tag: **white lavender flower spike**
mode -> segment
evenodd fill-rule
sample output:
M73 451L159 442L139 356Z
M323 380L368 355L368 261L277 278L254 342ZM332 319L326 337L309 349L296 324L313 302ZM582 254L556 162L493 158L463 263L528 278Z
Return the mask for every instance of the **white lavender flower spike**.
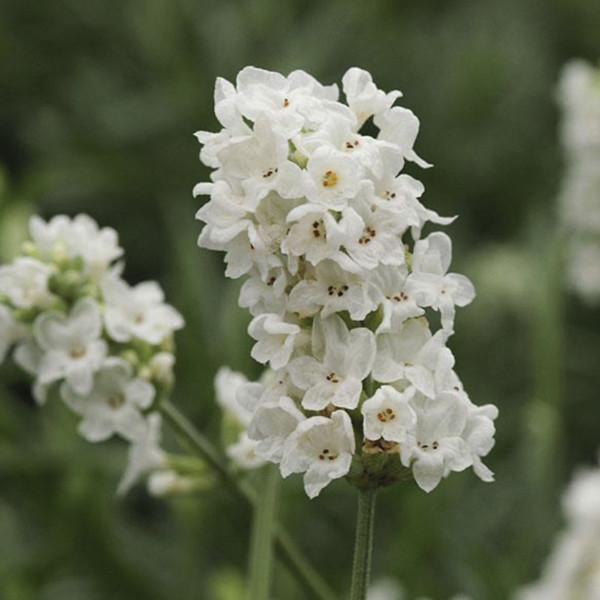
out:
M334 479L346 477L358 487L386 485L413 475L420 487L429 492L449 473L473 466L475 473L488 482L493 474L481 461L493 444L495 407L476 408L460 386L447 340L453 334L455 310L471 302L476 292L467 277L450 272L452 242L446 234L435 232L420 240L423 227L428 223L449 225L455 217L442 217L421 203L424 185L402 171L406 160L427 167L414 148L420 122L410 110L394 105L401 93L379 91L368 72L352 67L342 78L345 103L340 100L337 86L324 86L300 70L286 76L248 66L239 74L235 85L218 78L215 91L215 112L223 128L218 133L198 132L203 163L214 169L210 182L198 183L193 194L210 196L196 215L205 224L199 238L199 246L225 252L226 276L245 278L238 301L253 314L248 334L256 341L251 356L273 370L258 384L231 382L231 393L219 391L230 412L233 395L243 408L242 432L244 444L265 460L279 463L283 476L302 471L307 494L312 498ZM360 128L371 118L377 133L370 135Z

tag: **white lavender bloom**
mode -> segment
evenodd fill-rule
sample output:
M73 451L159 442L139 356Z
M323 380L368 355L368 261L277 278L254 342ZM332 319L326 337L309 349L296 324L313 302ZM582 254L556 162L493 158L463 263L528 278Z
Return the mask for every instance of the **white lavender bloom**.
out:
M493 445L494 408L475 408L453 374L454 358L446 343L454 328L455 307L467 305L475 295L468 278L450 272L451 238L438 232L419 240L425 223L448 224L455 218L442 217L421 203L424 185L402 171L406 160L429 167L413 150L420 123L411 111L393 104L402 94L378 90L368 72L352 67L342 79L346 102L340 101L337 86L323 86L301 70L285 76L248 66L239 74L235 85L218 78L215 90L215 112L223 129L216 133L198 132L202 162L214 169L210 182L197 184L193 194L211 197L196 214L205 224L199 237L199 246L225 252L227 277L245 277L238 302L254 316L248 331L255 341L251 357L273 369L259 384L231 382L229 396L245 409L243 435L236 451L242 456L249 449L262 459L279 463L283 475L304 471L305 490L313 498L332 480L346 476L359 486L371 476L366 466L372 453L389 453L397 473L411 469L419 485L429 492L446 474L472 466L482 479L491 480L491 472L480 462ZM428 317L432 310L440 312L442 327L436 332ZM371 117L377 132L369 136L360 128Z
M563 509L566 520L566 526L556 540L554 549L543 570L539 581L519 591L515 596L515 600L564 600L568 598L580 598L584 600L600 600L600 467L578 471L563 497Z

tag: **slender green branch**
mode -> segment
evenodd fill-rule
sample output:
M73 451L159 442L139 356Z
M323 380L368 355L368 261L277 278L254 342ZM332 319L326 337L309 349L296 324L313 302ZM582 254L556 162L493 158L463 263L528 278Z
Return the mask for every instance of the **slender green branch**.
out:
M358 508L353 567L351 591L351 600L366 600L369 586L372 556L376 489L372 487L368 487L359 490Z
M240 495L254 507L258 505L259 498L254 489L236 478L228 468L224 460L209 440L202 435L187 418L171 402L165 401L161 405L161 411L165 419L180 436L191 450L201 458L218 473L224 483L235 493ZM337 600L336 595L322 577L320 573L309 563L286 530L280 523L276 523L274 533L276 548L282 561L288 568L309 596L319 600Z
M249 573L247 595L247 600L269 599L272 576L273 549L274 533L276 522L276 508L279 489L280 475L275 465L269 465L263 469L261 483L262 492L260 501L255 505L253 521L251 548L249 560Z

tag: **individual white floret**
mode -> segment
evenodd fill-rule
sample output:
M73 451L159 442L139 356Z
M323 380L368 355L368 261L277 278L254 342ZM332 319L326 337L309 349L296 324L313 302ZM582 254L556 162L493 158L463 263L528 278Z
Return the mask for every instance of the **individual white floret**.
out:
M94 378L93 386L88 393L78 393L68 382L61 385L61 394L65 402L73 411L82 416L78 429L79 433L90 442L104 441L116 433L131 441L145 435L147 428L146 423L141 411L150 407L155 395L155 389L150 383L140 378L133 377L130 365L119 358L109 357Z
M39 383L44 386L64 378L72 389L79 394L88 394L92 388L94 373L100 369L107 353L107 343L101 339L102 325L98 304L90 298L83 298L73 307L68 315L52 311L42 313L36 320L34 324L35 339L43 353L40 360L37 374Z
M292 274L297 273L299 266L298 256L315 266L327 258L339 264L342 269L353 272L360 272L360 270L340 248L345 236L339 231L339 226L333 215L325 207L306 203L291 210L287 218L288 223L292 223L286 236L281 245L281 252L288 255L289 259L288 266Z
M241 307L249 309L250 313L254 316L266 313L272 313L283 314L286 309L286 304L287 298L285 292L288 284L286 272L281 266L268 270L264 277L258 272L254 273L245 281L240 290L239 298L238 302Z
M239 423L246 429L251 419L252 413L241 405L237 400L237 395L238 391L244 384L248 383L247 377L242 373L233 371L228 366L223 366L218 371L215 377L215 390L217 403L225 410L234 416Z
M242 431L239 436L237 441L233 444L229 445L226 450L227 455L240 467L244 469L255 469L265 464L265 459L258 455L256 451L258 443L250 438L247 431Z
M310 410L321 410L330 405L350 409L357 407L362 389L362 381L369 374L375 358L376 345L373 333L365 327L348 330L342 319L335 315L323 319L315 318L313 329L313 356L301 356L291 361L287 368L294 384L302 390L306 390L302 402L304 408ZM319 351L322 343L324 347L324 352ZM322 341L318 339L322 335Z
M332 413L331 418L318 416L307 419L299 423L296 429L288 438L285 445L283 460L280 465L282 476L286 477L293 473L305 472L304 481L305 490L309 498L314 498L333 480L345 476L349 471L355 447L355 439L351 421L349 415L344 410L338 410Z
M415 390L411 387L407 388L404 392L400 392L392 386L384 385L376 391L374 395L362 404L361 411L363 418L363 428L366 439L375 441L381 439L402 444L406 441L408 433L413 430L416 422L416 416L409 403L414 395Z
M398 328L386 333L377 336L377 353L372 372L373 378L377 381L384 383L389 383L404 379L408 380L412 384L422 393L431 398L435 397L436 391L436 379L443 378L455 363L451 351L445 346L446 338L444 331L439 331L432 336L426 319L421 318L407 320L400 324Z
M455 306L464 306L470 303L475 297L475 290L469 279L461 274L447 273L451 260L452 248L450 239L446 234L439 232L434 232L424 239L416 242L411 262L410 289L416 296L418 304L423 307L430 307L440 311L442 326L449 333L453 332Z
M470 404L468 418L465 430L462 435L470 451L473 464L473 470L480 479L486 482L490 482L494 481L494 474L482 461L482 457L486 457L494 445L495 426L494 421L498 415L498 410L496 406L492 405L485 405L480 407Z
M337 312L347 311L353 320L360 321L377 308L380 295L377 286L369 279L355 273L351 273L344 270L335 262L330 260L324 260L317 265L311 275L305 274L304 278L297 283L290 292L287 308L301 317L314 316L318 311L323 319Z
M396 106L378 113L374 118L374 122L380 131L377 139L386 141L397 146L406 159L415 163L424 168L430 167L431 165L419 157L415 152L413 148L419 129L420 124L418 119L413 112L408 109Z
M146 426L143 434L136 438L131 445L128 452L128 460L127 465L117 490L117 494L122 495L126 494L137 481L146 474L152 471L166 467L166 457L165 453L160 446L162 421L160 413L151 413L146 419Z
M385 167L381 177L372 179L374 186L374 203L385 208L390 211L394 212L403 225L403 229L410 227L414 239L419 239L422 228L428 222L444 225L452 223L457 217L442 217L436 212L423 206L419 200L425 189L421 182L404 173L397 174L402 166L398 164L398 158L395 153L385 150L381 153Z
M379 300L383 313L381 322L376 331L377 334L390 332L392 330L397 330L405 320L423 315L425 311L417 304L415 295L409 290L406 284L408 272L406 268L381 265L370 273L370 281L377 291Z
M315 109L323 104L332 103L338 99L338 90L336 85L324 86L308 74L300 70L294 71L286 77L280 74L249 66L241 70L236 79L237 96L236 105L239 111L247 118L254 121L262 114L266 114L271 120L279 125L284 131L290 135L302 128L308 118L313 117Z
M307 167L307 173L312 182L306 193L307 201L338 211L346 207L351 199L356 196L362 178L363 168L361 163L344 153L330 147L322 146L315 151L310 158Z
M401 97L402 93L397 90L386 93L378 89L373 82L371 74L366 71L356 67L352 67L345 74L342 79L344 93L349 106L356 116L359 128L370 116L381 112L391 107L397 98Z
M400 214L373 203L371 185L362 187L360 196L351 207L344 209L338 230L340 237L336 241L345 248L349 256L360 268L370 270L375 268L380 264L392 265L398 267L404 266L405 260L405 250L401 236L404 231L405 223Z
M252 417L248 430L248 437L257 442L256 449L256 454L266 460L277 463L281 461L285 443L290 435L305 418L304 414L298 409L296 404L290 397L284 396L275 401L260 403Z
M265 116L261 115L256 120L252 134L233 141L220 151L218 157L228 178L239 180L249 202L256 203L266 196L270 191L275 191L284 198L290 199L304 196L308 182L306 175L296 164L288 160L289 147L288 138Z
M157 345L170 336L174 331L183 327L184 323L182 316L171 306L164 302L164 293L159 284L153 281L144 282L132 287L119 277L109 273L102 279L101 287L105 304L105 311L104 318L107 331L110 337L119 342L126 342L135 338Z
M248 202L248 198L241 189L237 190L228 182L224 180L219 180L214 182L197 184L194 189L194 196L203 195L210 195L211 199L197 211L196 218L206 223L204 239L213 244L219 246L223 249L227 249L227 244L252 225L252 216L258 205L259 201Z
M409 433L407 441L399 447L403 466L411 467L416 482L424 491L429 492L437 486L442 478L452 471L461 471L469 467L472 463L468 445L462 437L468 418L468 405L456 394L445 392L437 396L435 400L420 396L413 399L412 404L417 417L416 425L413 431Z
M248 328L248 333L256 342L251 351L251 356L261 364L269 363L272 369L277 370L286 366L291 357L301 329L297 324L285 321L280 315L268 313L254 318Z
M54 260L81 256L84 260L85 271L96 280L107 270L111 263L123 254L123 250L118 244L118 235L114 229L106 227L100 229L95 221L87 215L81 214L72 219L64 215L59 215L46 222L37 216L33 216L30 221L30 232L33 242L43 259Z
M0 296L5 296L13 307L22 309L43 308L49 305L55 298L48 288L49 279L55 270L52 266L30 257L18 257L12 264L0 266Z
M170 386L173 382L174 376L173 370L175 362L175 355L169 352L157 352L149 361L148 365L152 379L153 379L164 385Z

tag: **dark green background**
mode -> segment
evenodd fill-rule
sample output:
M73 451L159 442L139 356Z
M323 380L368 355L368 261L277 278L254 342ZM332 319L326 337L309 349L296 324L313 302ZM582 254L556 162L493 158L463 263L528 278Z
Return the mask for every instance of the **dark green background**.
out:
M483 484L470 472L453 475L428 496L411 483L382 492L378 512L374 575L400 578L413 597L422 594L441 600L460 590L479 600L505 600L516 587L536 577L560 523L559 495L575 465L593 462L600 436L599 309L585 306L561 288L562 243L555 217L563 160L557 134L556 84L562 64L573 56L595 61L600 57L600 6L596 0L544 0L383 2L333 1L51 0L0 0L0 254L7 261L23 239L27 215L88 212L102 224L118 228L127 258L127 277L132 281L157 278L188 322L179 336L176 401L215 441L219 438L220 416L213 399L212 377L224 362L254 377L260 370L249 358L248 316L236 306L238 283L224 280L221 256L195 247L200 225L193 218L200 201L191 199L192 186L209 175L199 162L194 130L218 128L212 110L212 89L216 75L232 79L247 63L283 72L302 67L325 83L336 81L354 64L370 71L379 87L404 91L402 103L415 111L423 123L416 150L436 167L425 172L408 169L426 184L425 203L446 215L461 215L449 229L455 245L454 269L473 278L479 293L474 305L460 311L451 345L463 380L475 403L499 405L497 444L487 463L498 473L495 485ZM7 362L0 372L0 599L5 600L156 600L179 599L236 600L245 568L250 515L245 506L218 487L195 497L166 502L148 498L142 487L120 502L113 494L125 460L125 446L117 442L92 446L76 436L74 418L59 404L35 408L24 376ZM339 481L311 503L304 497L299 477L285 483L282 514L302 546L340 593L348 587L355 510L353 489ZM288 576L278 568L274 597L285 600L303 597Z

